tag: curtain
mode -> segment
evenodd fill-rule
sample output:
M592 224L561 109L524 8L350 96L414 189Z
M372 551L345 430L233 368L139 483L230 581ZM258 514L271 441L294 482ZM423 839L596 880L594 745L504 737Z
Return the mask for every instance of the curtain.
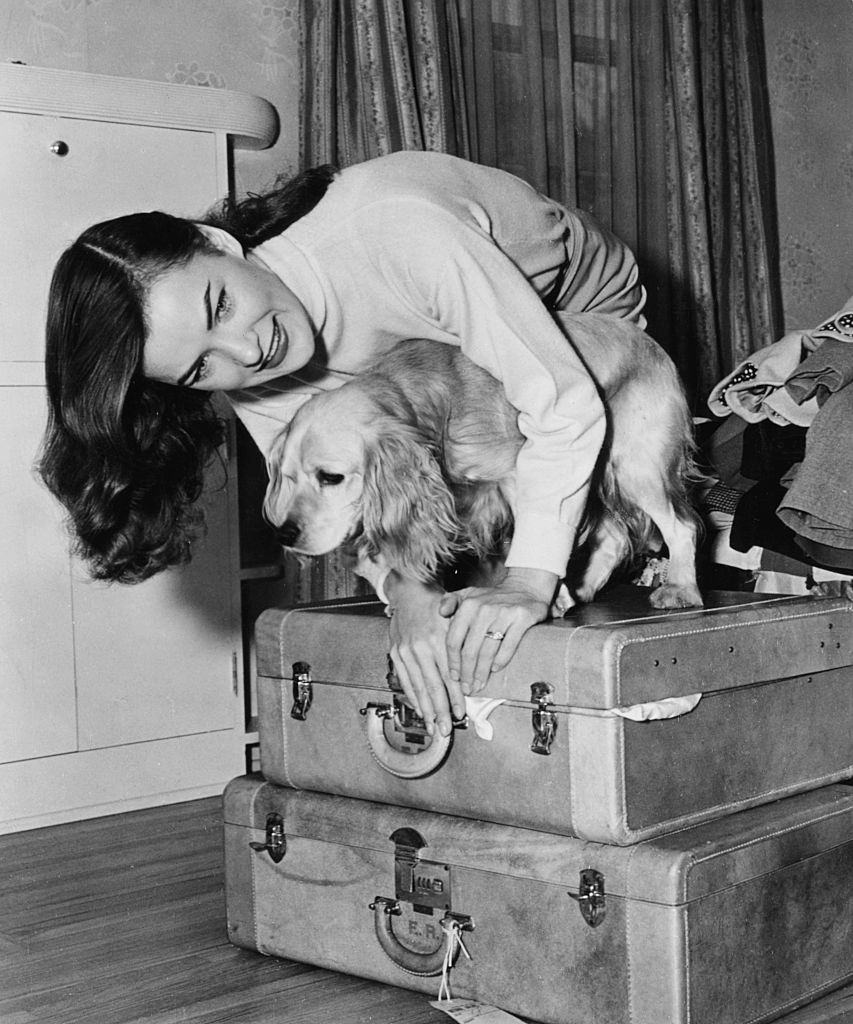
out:
M588 211L635 250L649 295L647 311L650 331L672 355L699 413L712 386L752 351L778 338L782 323L769 125L759 2L749 0L458 0L463 68L465 129L472 159L514 172L554 197Z
M424 149L467 155L458 31L454 0L302 0L300 30L303 65L300 111L300 164L305 167L327 162L344 166L402 149Z
M703 402L711 387L751 352L780 338L783 323L772 159L760 6L755 0L728 0L721 4L697 0L666 0L663 37L667 90L664 107L668 187L673 198L669 204L668 247L673 314L672 329L681 368L690 365L691 377Z

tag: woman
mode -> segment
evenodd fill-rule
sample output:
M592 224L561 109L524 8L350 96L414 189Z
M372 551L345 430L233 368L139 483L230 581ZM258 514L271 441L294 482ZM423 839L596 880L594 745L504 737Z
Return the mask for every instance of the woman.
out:
M594 384L550 314L555 310L605 312L643 325L644 295L633 256L624 245L583 216L543 196L512 175L441 154L403 151L345 169L317 168L260 197L225 205L200 225L158 213L133 215L89 228L62 256L55 271L49 303L46 361L51 414L41 471L48 485L69 509L82 552L100 577L134 581L188 557L203 469L221 436L209 394L224 391L263 452L302 402L317 390L336 386L403 339L423 336L455 345L502 382L526 439L517 461L518 511L506 578L500 585L445 594L393 574L384 580L361 568L396 614L391 619L392 658L404 689L427 722L445 735L464 712L464 696L508 663L526 629L544 619L570 555L604 433L604 412Z

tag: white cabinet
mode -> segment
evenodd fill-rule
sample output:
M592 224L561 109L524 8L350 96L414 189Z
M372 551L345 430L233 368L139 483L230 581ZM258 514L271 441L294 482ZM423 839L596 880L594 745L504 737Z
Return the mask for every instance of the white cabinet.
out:
M74 672L70 566L60 517L50 498L31 478L34 442L44 426L44 389L33 387L0 387L0 566L0 695L0 762L65 753L76 749L76 692Z
M0 197L4 244L0 249L0 599L0 832L218 792L228 779L245 768L245 748L235 491L215 471L206 496L208 531L191 564L132 587L89 581L83 565L70 555L61 511L32 471L44 427L43 342L47 286L57 256L88 224L124 213L155 208L194 217L228 191L228 138L241 144L268 145L276 133L274 112L266 101L230 92L7 65L0 68Z

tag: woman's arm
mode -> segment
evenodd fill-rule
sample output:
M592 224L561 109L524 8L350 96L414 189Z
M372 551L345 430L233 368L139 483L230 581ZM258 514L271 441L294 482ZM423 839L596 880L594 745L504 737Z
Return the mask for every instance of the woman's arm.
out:
M439 611L454 616L447 635L449 670L467 694L483 687L492 671L502 669L512 657L524 633L533 625L546 619L573 549L588 495L591 477L600 454L607 422L597 387L570 342L527 280L494 247L476 238L455 251L446 246L444 268L436 300L444 325L455 333L465 354L502 382L508 400L519 411L518 424L525 440L516 460L514 533L507 559L508 574L496 587L463 590L446 598Z
M452 731L452 718L461 719L465 714L465 699L458 677L453 678L447 658L447 637L449 618L440 612L441 603L448 595L440 588L406 578L393 570L385 580L384 588L390 615L391 657L399 680L407 696L432 733L434 726L443 737Z

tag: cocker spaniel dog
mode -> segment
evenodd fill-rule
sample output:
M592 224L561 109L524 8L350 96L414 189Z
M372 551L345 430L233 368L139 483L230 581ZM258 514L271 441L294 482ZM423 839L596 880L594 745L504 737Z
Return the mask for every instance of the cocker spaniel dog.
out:
M517 427L517 411L508 403L501 384L451 345L415 339L400 344L373 367L335 390L310 398L276 440L268 458L269 481L263 511L285 547L307 555L322 555L344 544L358 560L369 560L425 582L435 582L463 551L487 561L504 552L512 533L516 454L524 440ZM575 601L589 602L620 566L665 544L668 554L666 581L651 592L651 604L660 608L702 605L695 569L697 523L688 501L686 483L692 464L691 420L678 375L669 357L644 331L624 320L598 314L559 314L561 324L600 389L609 425L591 489L576 559L573 555L566 584Z

